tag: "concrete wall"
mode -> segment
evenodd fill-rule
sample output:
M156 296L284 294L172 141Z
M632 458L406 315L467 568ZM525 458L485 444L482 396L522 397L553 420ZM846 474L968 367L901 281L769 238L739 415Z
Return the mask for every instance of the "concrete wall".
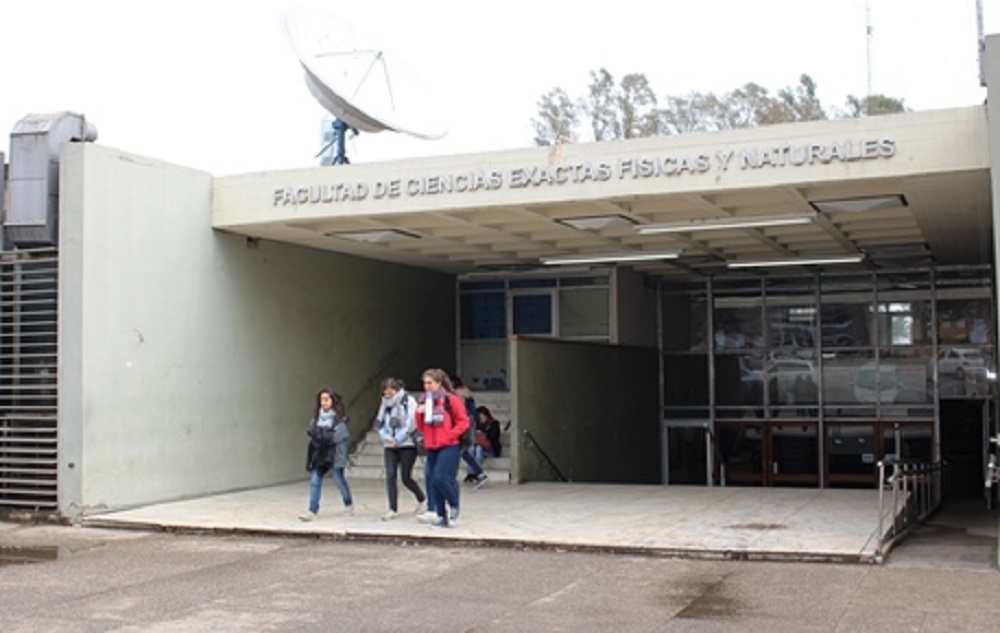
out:
M996 266L1000 259L1000 34L986 36L984 68L987 87L987 112L989 147L991 159L991 168L990 175L992 194L992 211L995 287L1000 287L1000 266ZM1000 308L995 313L994 332L1000 332Z
M523 432L529 431L567 479L578 482L658 483L661 478L657 362L656 349L523 338L514 338L511 342L514 423L512 427L514 468L516 481L555 480L555 476L541 465L536 453L525 447Z
M454 280L448 276L268 241L253 245L244 238L211 230L212 175L93 145L67 145L62 162L60 312L60 510L68 515L305 478L305 428L318 388L327 385L346 396L356 437L363 435L376 409L378 380L390 373L418 386L420 370L428 366L449 366L455 357Z

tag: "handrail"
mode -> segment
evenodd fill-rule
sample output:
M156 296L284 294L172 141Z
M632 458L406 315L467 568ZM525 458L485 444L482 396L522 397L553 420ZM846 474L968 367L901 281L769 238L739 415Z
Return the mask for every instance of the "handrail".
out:
M926 462L906 460L888 459L877 462L879 494L879 508L876 558L880 563L884 555L892 545L904 536L916 525L922 522L940 506L942 498L943 476L948 462ZM884 523L888 511L892 524L887 534ZM886 491L891 493L887 508Z
M560 470L534 437L526 428L523 433L525 448L533 449L542 460L542 465L550 470L563 482L568 482L569 480Z

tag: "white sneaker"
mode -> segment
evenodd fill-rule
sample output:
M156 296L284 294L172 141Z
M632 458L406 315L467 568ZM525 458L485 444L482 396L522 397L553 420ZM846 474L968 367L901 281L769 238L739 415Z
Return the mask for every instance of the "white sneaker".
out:
M452 523L442 518L435 516L435 520L429 524L433 528L447 528L456 525L455 523Z
M414 515L418 515L418 516L427 512L427 507L425 502L418 502L414 511Z
M460 508L452 508L449 519L449 524L452 526L457 526L459 522L460 514Z
M354 515L354 507L355 506L351 505L349 506L345 506L343 513L346 516L350 516Z
M417 520L422 523L426 523L429 524L437 522L439 518L435 512L425 512L417 516Z
M300 513L299 519L304 522L310 522L316 519L317 514L310 511Z
M381 521L389 521L397 517L397 511L389 510L381 516Z

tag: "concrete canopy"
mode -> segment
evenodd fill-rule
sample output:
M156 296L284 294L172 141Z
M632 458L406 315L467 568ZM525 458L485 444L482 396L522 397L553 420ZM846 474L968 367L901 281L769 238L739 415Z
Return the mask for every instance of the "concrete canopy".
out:
M979 265L993 260L989 144L984 106L856 119L844 119L613 142L576 144L498 152L232 176L214 179L212 222L215 228L251 237L285 242L452 273L520 271L542 267L544 258L614 256L636 253L676 253L678 258L630 264L633 268L670 280L725 272L728 263L864 255L857 270L905 268L929 265ZM642 226L737 219L805 218L802 224L644 234ZM830 201L849 208L837 210L819 204ZM867 211L860 199L879 203ZM568 224L584 218L583 229Z

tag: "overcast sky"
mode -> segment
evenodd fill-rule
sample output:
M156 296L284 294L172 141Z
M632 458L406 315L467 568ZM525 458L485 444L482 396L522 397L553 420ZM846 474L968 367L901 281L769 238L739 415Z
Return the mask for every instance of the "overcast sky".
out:
M630 72L644 72L659 96L697 91L723 93L753 80L774 92L795 83L802 72L813 76L825 105L842 104L847 94L865 95L868 73L866 25L870 22L872 91L902 98L915 111L979 104L986 98L978 79L976 0L868 0L870 19L866 19L866 0L721 0L582 3L578 1L509 0L495 4L452 0L356 0L352 3L275 0L121 0L5 2L0 9L0 124L3 152L9 153L9 134L24 115L67 110L84 114L99 130L98 143L219 174L315 166L323 114L303 83L300 67L280 28L281 10L294 6L316 6L335 13L373 41L404 57L437 98L450 126L442 141L426 141L392 133L362 134L348 145L352 163L530 146L537 99L557 85L576 97L584 92L589 71L605 67L618 78ZM985 33L1000 33L1000 0L982 0Z

